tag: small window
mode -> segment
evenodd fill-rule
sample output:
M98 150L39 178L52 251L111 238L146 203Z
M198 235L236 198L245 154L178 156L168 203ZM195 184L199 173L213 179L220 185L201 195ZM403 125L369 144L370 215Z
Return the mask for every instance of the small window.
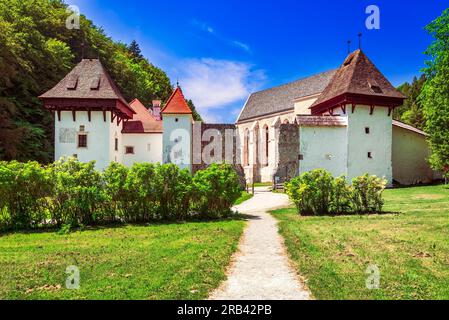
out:
M118 138L115 138L115 151L118 151Z
M367 127L366 126L365 131L366 134L370 134L370 129L371 128Z
M175 122L179 122L179 119L177 118L175 118Z
M151 150L151 144L147 144L147 151L150 152Z
M125 154L134 154L134 147L130 146L126 146L128 147L125 147Z
M371 159L373 158L372 153L373 152L368 152L368 158Z
M87 148L87 135L85 134L79 134L78 137L78 148Z
M76 90L78 82L79 76L76 74L70 74L68 78L66 87L67 87L68 90Z
M85 132L85 126L83 125L81 125L79 129L80 132Z

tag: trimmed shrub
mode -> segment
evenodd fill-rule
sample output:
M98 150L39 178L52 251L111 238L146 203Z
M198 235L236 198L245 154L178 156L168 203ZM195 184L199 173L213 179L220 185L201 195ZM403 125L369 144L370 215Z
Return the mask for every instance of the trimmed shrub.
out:
M333 178L331 174L325 170L320 169L304 173L288 182L286 185L286 192L292 200L301 214L306 215L313 215L328 214L330 213L333 190Z
M182 220L188 217L189 213L192 191L192 178L190 172L187 170L182 170L176 165L172 164L156 165L156 192L159 202L158 210L159 218L165 220Z
M348 185L344 176L339 177L334 179L330 173L325 170L320 169L305 173L293 179L286 184L286 192L294 203L299 213L303 215L329 215L360 213L381 213L383 204L382 193L386 186L387 181L374 176L366 175L353 179L352 186Z
M126 222L145 222L157 219L157 214L159 210L159 198L160 196L157 192L157 179L156 165L149 163L136 163L129 169L124 186L125 197L122 201L124 202L125 210L123 216Z
M46 221L49 217L48 212L48 198L51 194L52 186L52 181L49 173L49 169L40 165L39 163L35 162L20 163L16 161L10 162L0 162L0 208L1 218L0 223L3 228L12 228L16 229L33 228L46 223Z
M382 194L386 187L387 181L378 177L367 174L356 178L352 179L352 198L354 209L357 213L376 213L381 212L384 204L384 202L382 198Z
M205 169L197 172L193 178L193 186L194 190L193 194L194 204L194 210L199 214L209 217L224 217L228 216L234 203L240 196L241 192L239 180L237 173L230 165L224 164L213 164Z
M107 204L104 209L105 216L105 220L109 221L124 220L125 213L129 211L129 205L131 201L132 192L125 187L127 180L129 169L125 166L116 162L112 162L105 170L103 173L104 190L104 198Z
M104 195L101 174L95 170L95 162L82 163L73 158L62 159L54 163L52 167L55 186L53 190L53 204L52 217L58 226L64 224L68 224L72 226L88 225L102 220L102 210L104 203Z

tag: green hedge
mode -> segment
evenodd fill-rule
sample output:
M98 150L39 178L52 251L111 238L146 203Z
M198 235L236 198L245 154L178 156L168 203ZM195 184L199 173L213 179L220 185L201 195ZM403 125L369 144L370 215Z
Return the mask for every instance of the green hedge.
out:
M0 162L0 229L30 229L42 227L65 226L83 226L108 223L136 223L160 221L214 218L226 217L231 211L231 207L240 195L240 189L238 176L231 166L214 164L204 170L199 171L193 176L186 170L181 170L175 165L169 164L165 165L142 163L129 168L114 162L102 173L94 169L95 162L83 163L71 158L61 160L47 166L42 166L36 162L20 163L15 161L9 162Z
M304 215L328 215L351 214L358 214L381 213L384 202L383 203L382 194L385 189L387 182L386 180L367 174L353 179L351 186L346 182L346 178L343 176L335 178L328 172L322 169L311 171L294 178L286 184L286 192L295 204L299 214Z

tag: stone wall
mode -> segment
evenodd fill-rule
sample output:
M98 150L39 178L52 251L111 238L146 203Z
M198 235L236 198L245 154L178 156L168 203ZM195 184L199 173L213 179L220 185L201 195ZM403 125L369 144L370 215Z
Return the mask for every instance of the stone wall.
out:
M194 124L193 133L193 163L192 170L193 174L199 170L205 169L208 165L204 160L204 154L209 155L212 159L217 158L211 163L222 163L224 162L232 165L239 175L242 186L246 186L246 182L243 168L241 165L239 141L237 134L237 127L233 124L209 124L198 122ZM210 142L215 142L215 138L219 140L217 145L221 144L221 155L215 153ZM226 142L228 141L228 147L226 149ZM199 141L200 139L207 141ZM232 144L229 143L232 140Z
M278 178L280 182L287 181L294 177L298 175L299 169L299 126L296 124L281 124L279 128L279 134L277 152L277 160L278 158L277 169L275 175L273 176Z

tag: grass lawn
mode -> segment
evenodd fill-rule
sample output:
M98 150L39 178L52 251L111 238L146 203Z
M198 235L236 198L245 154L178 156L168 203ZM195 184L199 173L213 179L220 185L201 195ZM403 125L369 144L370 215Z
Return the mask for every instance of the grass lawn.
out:
M230 261L230 257L237 247L245 222L240 220L227 220L217 222L191 223L145 226L131 226L80 231L66 235L59 235L53 232L37 233L21 233L0 235L0 300L5 299L204 299L212 289L216 288L225 277L224 272ZM81 279L79 290L69 290L65 288L66 275L64 270L71 265L79 266Z
M234 204L234 205L238 205L252 198L254 195L245 191L242 191L241 197L237 199L235 203Z
M280 220L280 232L284 236L287 248L299 273L305 277L309 288L317 299L449 299L449 190L441 186L429 186L389 190L385 192L385 211L401 213L369 216L317 217L301 217L292 209L277 210L272 214ZM365 285L369 275L365 273L370 264L377 265L380 271L380 288L376 290L368 290Z

